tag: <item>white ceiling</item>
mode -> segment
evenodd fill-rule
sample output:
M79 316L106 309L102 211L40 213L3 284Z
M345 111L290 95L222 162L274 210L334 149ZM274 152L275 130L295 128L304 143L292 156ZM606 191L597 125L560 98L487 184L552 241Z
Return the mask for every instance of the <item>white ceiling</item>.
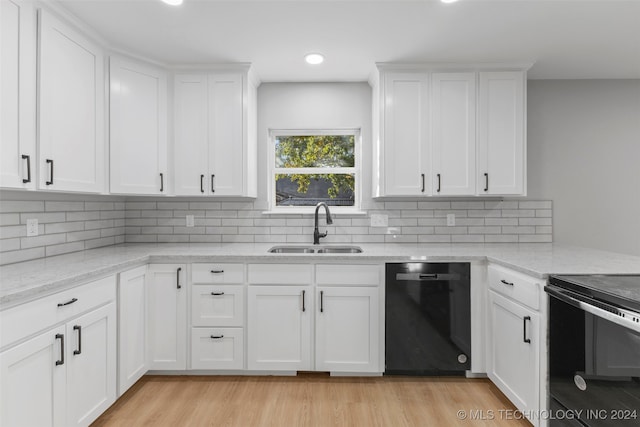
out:
M529 79L640 78L640 0L461 0L453 4L443 4L436 0L325 0L253 1L187 0L179 7L168 6L158 0L58 0L63 7L93 28L115 48L171 65L229 62L251 62L261 81L366 81L376 62L533 62ZM303 55L309 52L322 52L327 58L320 67L304 64Z

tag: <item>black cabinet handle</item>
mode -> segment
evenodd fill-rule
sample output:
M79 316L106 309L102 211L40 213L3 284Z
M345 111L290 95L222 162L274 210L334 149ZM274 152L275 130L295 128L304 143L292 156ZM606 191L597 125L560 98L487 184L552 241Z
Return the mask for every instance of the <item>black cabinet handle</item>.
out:
M425 191L425 174L421 174L421 179L422 185L421 192L424 193Z
M211 192L213 193L215 192L214 183L215 174L212 174L211 177Z
M523 342L526 343L531 343L531 341L528 337L527 339L527 321L531 321L531 317L529 316L525 316L523 319Z
M323 291L320 291L320 312L322 313L324 311L323 308Z
M484 173L485 181L485 186L484 191L487 192L488 192L489 181L488 174L489 173Z
M219 296L224 295L224 292L211 292L211 295L214 296Z
M82 333L81 331L82 329L80 325L74 325L73 328L73 330L77 330L78 332L78 346L77 350L74 350L73 354L76 355L80 355L82 348L81 350L82 344L81 345L82 337Z
M21 158L26 160L27 170L27 178L22 180L23 183L27 183L31 182L31 175L30 160L30 156L28 155L24 155L24 153L21 157Z
M441 190L441 174L438 173L437 176L438 183L437 192L440 192Z
M513 282L509 282L503 279L501 279L501 283L502 283L509 286L514 286L514 283Z
M163 192L164 190L164 174L162 173L160 173L160 192Z
M61 346L60 359L55 362L56 367L57 366L65 364L64 363L64 356L65 352L64 345L64 334L56 334L54 338L62 340L61 341Z
M305 302L305 295L306 291L304 290L302 290L302 312L304 312L306 311Z
M57 306L60 307L66 306L74 303L78 301L78 299L76 298L72 298L72 299L64 303L58 303Z
M224 270L211 270L211 273L216 274L220 274L224 273Z
M53 185L54 181L53 176L54 178L54 163L52 159L46 159L46 163L49 164L50 164L50 180L45 182L46 185Z
M211 335L211 337L210 335L211 339L219 339L224 338L224 335L220 335L216 336L217 335Z
M180 278L180 273L182 269L183 268L179 267L176 272L176 281L177 289L181 289Z
M200 176L201 192L202 193L204 193L205 189L204 191L204 176L202 173Z

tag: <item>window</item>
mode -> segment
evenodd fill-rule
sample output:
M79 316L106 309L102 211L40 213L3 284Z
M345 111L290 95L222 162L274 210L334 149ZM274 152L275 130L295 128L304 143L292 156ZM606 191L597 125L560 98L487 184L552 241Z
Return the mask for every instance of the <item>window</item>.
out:
M313 206L322 201L333 207L350 209L359 208L359 140L360 132L356 130L317 130L315 131L271 131L271 151L270 162L271 202L272 210L281 211L291 211L295 208Z

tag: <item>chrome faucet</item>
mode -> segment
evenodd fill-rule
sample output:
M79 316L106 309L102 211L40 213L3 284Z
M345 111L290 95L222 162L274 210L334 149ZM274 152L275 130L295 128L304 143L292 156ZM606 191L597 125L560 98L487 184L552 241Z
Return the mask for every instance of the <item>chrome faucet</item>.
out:
M319 233L318 222L319 224L318 213L320 207L324 207L326 215L326 224L328 225L333 223L331 215L329 209L328 205L324 202L320 202L316 205L315 212L315 219L314 236L314 240L313 245L319 244L319 239L327 236L327 232L323 233Z

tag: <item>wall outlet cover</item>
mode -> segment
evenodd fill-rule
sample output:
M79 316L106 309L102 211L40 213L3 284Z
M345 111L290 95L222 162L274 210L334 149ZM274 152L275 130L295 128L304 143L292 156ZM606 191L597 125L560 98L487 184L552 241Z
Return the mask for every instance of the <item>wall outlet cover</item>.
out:
M370 223L371 227L388 227L388 215L376 214L372 214L370 218Z
M186 227L194 227L195 223L194 219L194 215L186 215Z
M447 226L455 226L455 214L451 213L452 214L447 214Z
M26 222L27 233L27 237L31 237L38 236L39 232L38 221L37 219L27 219Z

